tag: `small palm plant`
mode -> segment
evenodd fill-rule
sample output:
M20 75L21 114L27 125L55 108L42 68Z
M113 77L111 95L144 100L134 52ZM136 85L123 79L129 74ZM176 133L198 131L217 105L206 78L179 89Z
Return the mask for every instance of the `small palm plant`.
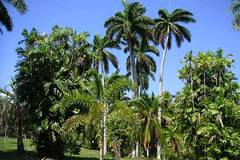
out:
M149 157L149 150L151 146L150 145L153 141L155 137L160 140L161 126L158 120L158 116L157 113L159 105L160 105L159 98L154 96L154 94L151 95L153 96L146 95L148 94L143 94L140 98L131 102L130 105L134 107L137 113L138 113L141 120L141 139L143 140L143 144L146 152L146 156Z
M113 77L107 78L106 79L105 85L104 86L101 80L103 78L100 76L103 76L99 74L94 70L92 70L88 72L88 76L90 81L88 85L86 85L86 89L84 92L78 91L70 92L69 94L65 94L65 95L62 99L57 105L59 105L66 109L67 108L74 105L78 104L81 109L81 106L86 106L88 107L88 111L87 118L85 118L86 114L82 114L82 112L79 112L80 114L70 118L66 122L68 127L73 128L79 123L77 122L82 122L83 119L88 119L92 123L96 123L97 125L96 127L100 128L100 159L103 160L104 158L104 129L105 131L107 127L106 118L108 118L104 116L104 108L106 108L106 106L111 106L119 95L126 89L131 85L131 84L127 78L113 75Z

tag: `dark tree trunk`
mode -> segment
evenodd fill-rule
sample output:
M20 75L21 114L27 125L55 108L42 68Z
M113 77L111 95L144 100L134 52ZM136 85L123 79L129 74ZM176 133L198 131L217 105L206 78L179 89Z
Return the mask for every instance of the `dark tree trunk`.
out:
M64 158L64 152L65 146L59 135L56 132L55 136L56 138L54 142L49 138L51 136L49 132L47 131L45 131L38 135L37 150L37 152L40 157L51 158L53 158L57 160L63 160Z
M17 151L20 153L24 152L23 136L22 125L22 110L23 110L18 104L17 106L17 128L18 126L17 132L18 130L17 137Z

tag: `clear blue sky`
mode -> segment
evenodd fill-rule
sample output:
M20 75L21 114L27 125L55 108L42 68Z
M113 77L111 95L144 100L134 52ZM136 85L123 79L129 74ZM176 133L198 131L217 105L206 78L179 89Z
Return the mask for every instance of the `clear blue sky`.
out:
M0 87L4 87L15 73L14 73L17 56L15 52L18 43L22 38L21 33L24 28L29 30L35 27L41 32L49 32L53 25L67 26L75 28L78 32L87 31L92 35L96 33L104 34L105 30L103 26L104 21L118 11L122 10L121 0L48 0L27 0L27 2L29 9L26 15L22 16L19 15L14 8L7 6L12 17L13 18L14 28L13 32L6 32L4 29L4 34L0 36ZM171 0L172 2L171 9L179 8L183 8L191 11L198 22L193 25L188 25L189 28L192 34L192 42L190 43L185 42L180 49L174 46L168 53L165 71L165 81L164 88L174 94L174 93L182 88L182 82L177 78L178 72L176 71L182 67L180 62L183 58L186 52L193 50L195 54L199 51L216 50L220 48L224 49L225 53L232 53L236 59L234 71L238 79L240 77L240 32L233 31L231 24L231 19L232 17L229 11L229 0ZM169 9L169 0L140 0L147 7L147 14L151 17L157 17L157 11L161 8ZM125 61L126 55L121 51L114 51L119 59L121 67L121 72L125 74ZM156 78L157 81L150 83L150 92L157 92L158 86L159 69ZM160 58L155 57L158 65L160 64Z

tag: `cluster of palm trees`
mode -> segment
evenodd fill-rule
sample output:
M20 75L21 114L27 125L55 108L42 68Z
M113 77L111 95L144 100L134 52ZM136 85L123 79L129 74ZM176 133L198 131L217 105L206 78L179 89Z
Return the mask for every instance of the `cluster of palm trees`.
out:
M144 6L137 2L129 3L123 1L124 8L124 12L118 12L107 20L104 25L107 29L106 34L109 39L116 41L124 46L124 51L129 52L129 56L127 60L127 69L132 78L132 82L136 87L132 90L133 94L133 99L137 98L141 92L148 88L148 77L153 77L157 67L155 62L151 56L145 53L153 53L159 56L159 52L156 48L156 45L161 45L163 50L163 54L160 67L159 92L159 96L161 97L163 93L163 75L166 58L167 51L171 48L173 39L175 39L177 45L179 48L184 40L191 41L191 35L189 30L182 25L184 23L194 23L195 21L191 12L181 9L177 9L170 13L166 10L160 9L158 13L159 17L155 19L150 18L145 15L146 10ZM158 111L158 116L159 122L161 125L161 109L159 106ZM158 154L157 156L160 160L160 144L159 142L158 147Z
M116 56L108 50L113 48L118 49L123 48L124 53L129 53L126 63L127 73L131 78L133 86L131 86L133 103L130 104L138 110L143 125L142 129L144 134L143 144L146 151L146 155L149 156L149 149L153 139L157 142L157 158L161 159L161 145L159 133L160 132L162 116L160 104L160 99L163 95L163 78L164 67L166 59L167 51L170 50L173 42L175 40L178 47L180 47L184 40L191 41L191 35L189 30L181 24L194 23L195 21L191 12L181 9L177 9L170 13L164 9L160 9L158 13L159 17L153 19L147 16L146 15L146 8L138 2L127 3L127 1L123 1L124 10L117 13L105 21L104 26L106 29L106 35L102 37L99 35L95 35L93 42L91 45L92 53L90 60L91 66L98 72L102 74L100 75L95 72L89 73L93 82L93 86L94 90L86 95L82 92L78 93L71 93L75 99L89 106L97 106L103 109L99 112L103 114L100 117L101 125L100 158L102 160L107 151L107 120L111 96L116 95L124 88L126 89L129 84L126 80L121 78L114 82L114 85L106 80L106 76L109 72L110 63L115 69L119 69L118 61ZM158 66L151 54L158 56L162 53L162 58L160 68L159 91L159 97L152 96L148 96L145 94L148 89L149 83L149 78L155 79L155 74L157 70ZM22 13L27 10L24 1L8 1L13 3L14 6L19 6L21 14ZM132 156L134 157L139 155L138 153L139 139L137 139L133 144L133 149ZM39 40L36 32L33 36L39 44L44 43L46 37L42 36ZM63 43L63 49L68 50L67 37L65 40L63 32L63 39L61 43ZM2 21L5 19L1 20L7 29L11 30L11 21ZM35 44L31 40L26 38L27 47L34 47ZM59 103L64 106L69 95L67 94ZM163 53L156 48L159 44L162 47ZM82 68L87 67L83 63ZM3 6L0 0L0 7ZM61 48L60 45L55 48ZM81 60L76 60L77 62L81 62Z
M196 22L191 12L181 9L176 9L171 12L164 9L159 9L157 18L146 17L146 8L138 2L129 3L123 0L124 9L105 21L106 36L95 35L92 44L87 41L88 33L78 34L69 28L63 29L57 26L53 27L53 33L46 35L41 35L34 29L29 33L24 29L23 34L25 47L19 47L17 51L21 58L17 66L18 74L16 79L17 95L1 90L0 91L12 98L20 119L22 114L22 105L26 102L29 108L28 112L36 119L40 121L37 125L46 141L53 135L54 145L58 144L62 145L61 138L70 139L74 127L83 125L89 133L94 132L94 142L98 139L100 151L100 159L102 160L107 152L107 146L113 146L117 160L121 155L121 145L132 145L131 157L138 157L141 145L144 149L144 153L148 157L154 152L158 159L164 159L163 151L164 143L168 142L174 152L178 152L181 145L178 141L180 136L175 133L178 122L174 121L170 122L167 114L173 96L164 91L164 70L167 53L171 48L174 41L179 48L185 40L191 43L191 32L183 25ZM188 64L180 73L180 78L187 81L187 85L182 94L178 94L176 106L181 105L176 113L182 113L174 117L186 122L182 124L182 132L185 133L184 127L189 127L190 124L200 125L200 116L202 111L197 113L197 105L202 106L202 101L195 100L197 95L205 100L208 96L206 91L207 87L207 77L203 67L197 68L199 63L204 66L206 57L217 58L222 62L222 53L218 52L217 57L213 54L201 54L192 61L193 57L191 53L186 57ZM12 22L4 3L9 2L21 13L25 13L27 7L23 0L8 0L4 2L0 0L0 21L10 32L12 28ZM127 76L118 75L119 65L117 57L112 53L110 49L121 49L128 54L126 62ZM154 79L159 67L159 89L158 96L147 94L150 78ZM236 0L232 8L235 17L234 24L237 29L239 25L239 0ZM21 120L18 120L19 142L19 150L23 150ZM205 126L196 132L196 128L191 128L194 135L208 134ZM217 121L224 128L222 113L217 116ZM117 70L117 74L108 75L111 65ZM214 84L220 85L221 73L217 70L217 80ZM198 91L195 83L202 82L196 79L203 79L203 84ZM133 92L131 101L126 95L127 89ZM164 128L168 128L168 137L164 139ZM159 63L155 61L154 56L162 55ZM211 125L207 124L207 129L211 130ZM230 66L230 62L226 62L225 66ZM186 116L191 112L193 117ZM132 142L122 142L130 139ZM49 152L55 149L49 147ZM131 83L127 78L131 76ZM181 106L188 108L181 110ZM214 67L205 67L212 70ZM212 114L219 113L214 110ZM189 71L183 71L189 67ZM210 72L215 74L216 70ZM193 80L194 75L198 77ZM232 81L232 76L228 82ZM111 144L107 144L110 139ZM43 145L39 143L37 147ZM63 150L61 145L60 150Z

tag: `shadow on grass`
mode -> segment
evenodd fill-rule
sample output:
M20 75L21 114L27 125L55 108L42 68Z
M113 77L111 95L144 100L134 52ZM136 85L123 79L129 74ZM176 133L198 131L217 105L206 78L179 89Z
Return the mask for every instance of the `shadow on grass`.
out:
M9 152L0 151L0 160L34 160L35 154L33 151L26 151L23 153L19 153L16 151L7 151Z
M11 150L13 151L3 152L5 151L0 151L0 160L39 160L39 157L37 157L35 152L33 151L26 151L23 153L19 153L16 151ZM75 156L65 156L64 160L99 160L99 158L93 157L83 157L77 156L73 155ZM105 160L112 160L112 158L105 158Z
M85 157L77 157L71 156L73 157L69 156L65 156L65 160L99 160L99 158ZM112 160L112 158L103 158L106 160Z
M99 158L93 158L79 157L66 157L66 160L99 160ZM104 159L107 160L113 160L111 159Z

